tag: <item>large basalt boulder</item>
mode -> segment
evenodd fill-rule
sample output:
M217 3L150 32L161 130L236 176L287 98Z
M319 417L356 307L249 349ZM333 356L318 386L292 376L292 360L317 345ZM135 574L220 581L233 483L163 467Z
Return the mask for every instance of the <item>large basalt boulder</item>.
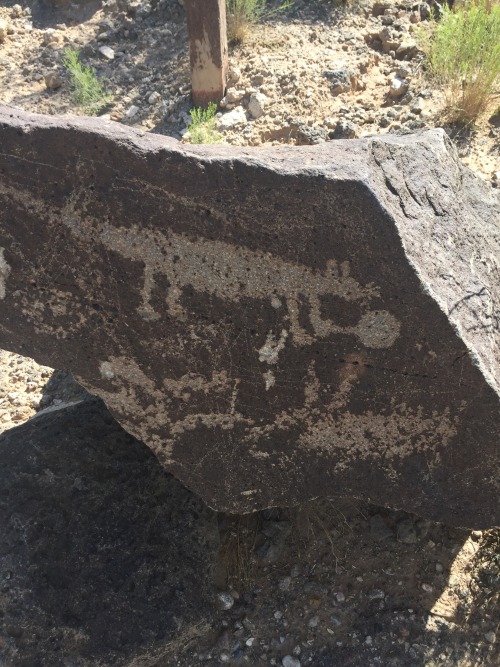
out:
M493 190L461 165L442 130L403 137L377 137L298 148L247 149L185 146L167 138L138 132L101 120L37 116L2 107L0 115L0 345L54 367L70 369L82 385L101 397L125 429L150 446L164 466L215 508L234 512L297 503L315 496L350 494L461 526L482 527L499 523L499 390L500 206Z
M0 435L0 580L2 584L2 622L0 626L0 664L10 667L33 667L173 665L178 646L207 630L217 594L213 582L218 546L217 518L198 498L165 472L148 448L125 432L115 421L98 398L90 399L48 410L23 425Z

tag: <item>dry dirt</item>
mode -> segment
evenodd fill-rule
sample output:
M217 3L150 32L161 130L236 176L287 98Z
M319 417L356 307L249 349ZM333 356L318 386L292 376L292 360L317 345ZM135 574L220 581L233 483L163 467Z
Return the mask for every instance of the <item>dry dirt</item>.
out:
M378 508L352 500L324 500L294 510L271 510L246 517L220 516L221 545L217 581L221 591L220 611L210 620L210 628L188 644L172 648L171 658L158 664L184 666L233 664L329 667L348 665L394 667L500 665L499 638L500 538L497 531L473 532L447 528L397 511ZM241 105L246 119L221 131L226 142L244 145L271 143L314 143L331 137L407 131L441 124L444 104L443 92L432 88L424 77L421 53L413 47L414 28L420 24L421 3L385 1L385 15L377 14L372 0L345 8L328 1L308 2L298 0L293 9L254 29L244 44L231 49L232 80L223 115ZM0 11L7 35L0 45L0 102L43 113L80 113L71 98L68 76L61 64L64 47L78 48L83 61L105 77L113 99L103 112L118 122L180 138L188 122L189 78L183 9L176 0L111 2L77 3L56 12L39 2L3 2ZM39 408L65 400L66 396L43 390L53 371L28 359L0 351L0 433L29 419ZM463 161L493 183L500 168L500 135L497 97L475 128L458 132L450 127ZM390 83L395 77L406 80L409 91L399 98L390 97ZM346 91L334 95L332 82L343 69L349 73ZM378 35L386 27L395 45L386 53ZM256 94L264 114L254 119L247 108ZM98 51L103 45L113 49L112 61ZM49 73L58 81L56 89L46 88ZM388 52L403 47L401 59Z

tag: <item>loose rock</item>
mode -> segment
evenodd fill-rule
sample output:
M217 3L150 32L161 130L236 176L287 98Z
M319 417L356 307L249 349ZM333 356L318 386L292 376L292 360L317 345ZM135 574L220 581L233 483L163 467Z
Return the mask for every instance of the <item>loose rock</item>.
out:
M221 131L230 129L247 123L247 117L244 108L240 106L241 107L237 107L233 110L223 114L216 120L216 129Z
M108 60L112 60L115 58L115 54L114 49L106 45L102 45L104 46L99 47L99 53L100 53Z
M285 667L301 667L301 662L298 658L288 655L282 659L282 666Z
M267 97L261 93L257 92L252 94L249 100L248 109L253 118L257 119L261 117L264 113L266 105L268 101Z
M61 87L63 83L62 79L57 72L48 72L44 77L45 85L48 90L55 90Z

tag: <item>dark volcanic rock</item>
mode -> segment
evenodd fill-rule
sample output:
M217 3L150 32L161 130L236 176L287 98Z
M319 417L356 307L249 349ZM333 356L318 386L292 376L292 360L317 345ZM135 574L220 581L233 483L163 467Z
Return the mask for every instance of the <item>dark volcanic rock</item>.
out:
M150 451L121 428L97 398L45 413L0 436L0 580L2 584L2 622L0 632L0 664L10 667L58 667L77 666L158 664L171 664L178 643L202 630L208 622L216 595L211 583L218 543L215 514L171 476L166 473Z
M291 504L321 495L350 494L461 526L482 527L498 523L499 341L499 204L492 189L459 164L450 142L441 130L403 137L376 137L297 148L245 149L188 146L93 119L41 117L2 107L0 125L0 345L54 367L70 369L81 384L101 397L126 429L149 445L168 469L215 508L236 511Z

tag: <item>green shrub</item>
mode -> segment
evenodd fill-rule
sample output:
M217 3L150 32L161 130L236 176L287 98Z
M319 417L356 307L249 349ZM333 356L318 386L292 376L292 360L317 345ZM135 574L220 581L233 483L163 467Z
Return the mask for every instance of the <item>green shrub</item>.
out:
M63 63L70 76L72 95L75 102L87 115L96 115L111 99L105 88L104 81L98 77L95 70L91 67L83 65L79 59L79 52L75 50L67 49L64 52L65 57Z
M500 3L496 0L479 0L459 6L456 10L450 10L445 3L442 18L435 26L428 50L428 61L431 72L446 86L448 98L447 103L454 121L472 122L485 110L500 79Z
M272 8L268 7L267 0L226 0L228 31L228 38L231 43L235 44L244 41L252 25L282 10L292 6L294 0L285 0L278 5Z
M207 109L199 108L195 108L190 111L191 119L188 129L190 136L190 142L194 144L209 144L218 143L222 140L222 136L215 130L215 115L217 108L217 104L210 103Z

